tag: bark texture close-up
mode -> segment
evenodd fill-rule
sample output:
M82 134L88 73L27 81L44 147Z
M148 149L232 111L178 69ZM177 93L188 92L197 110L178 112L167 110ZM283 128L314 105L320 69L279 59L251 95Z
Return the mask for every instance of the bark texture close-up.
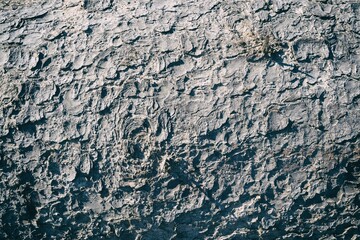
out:
M133 0L0 0L0 239L122 239L126 240L277 239L360 239L360 0Z

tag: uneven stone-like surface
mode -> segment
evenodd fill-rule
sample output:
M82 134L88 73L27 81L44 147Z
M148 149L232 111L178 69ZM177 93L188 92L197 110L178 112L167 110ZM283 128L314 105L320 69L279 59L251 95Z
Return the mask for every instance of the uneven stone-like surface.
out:
M267 239L359 239L360 120L360 2L356 0L244 0L240 1L142 0L135 1L111 0L47 0L15 1L5 0L0 3L0 239Z

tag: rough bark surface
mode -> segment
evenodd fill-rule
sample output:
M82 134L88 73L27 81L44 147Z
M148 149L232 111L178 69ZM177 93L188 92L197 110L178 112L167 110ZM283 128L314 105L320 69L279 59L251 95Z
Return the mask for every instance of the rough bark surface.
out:
M360 2L356 0L248 0L238 1L200 0L140 0L136 1L110 0L76 0L20 1L1 0L0 8L0 239L249 239L359 239L360 129Z

